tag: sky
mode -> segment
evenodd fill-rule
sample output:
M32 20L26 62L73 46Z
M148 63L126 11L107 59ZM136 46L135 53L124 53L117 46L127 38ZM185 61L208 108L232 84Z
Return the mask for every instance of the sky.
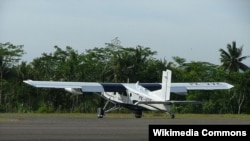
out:
M176 56L186 59L187 62L194 61L203 61L212 63L217 65L221 64L219 49L227 50L227 44L231 44L235 40L237 47L243 46L243 52L242 56L246 56L250 55L250 0L150 0L0 0L0 43L4 43L9 42L15 45L23 45L26 53L21 60L31 62L34 58L41 57L43 53L51 53L55 51L54 46L56 45L63 49L69 46L80 53L84 53L88 49L105 47L105 43L109 43L117 37L120 40L123 47L135 47L138 45L151 48L150 49L157 52L155 58L170 61ZM250 66L250 57L242 62Z

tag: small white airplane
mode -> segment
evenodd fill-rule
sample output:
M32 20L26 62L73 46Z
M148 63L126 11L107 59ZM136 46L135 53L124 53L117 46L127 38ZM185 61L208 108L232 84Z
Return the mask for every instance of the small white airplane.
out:
M42 88L62 88L69 92L73 94L84 94L84 92L93 92L98 95L107 100L103 108L98 108L97 110L98 118L102 118L108 112L119 109L122 107L133 110L136 118L142 118L142 111L152 110L155 111L163 111L171 115L171 119L176 117L172 111L172 104L200 103L202 102L197 101L182 101L170 100L170 94L175 93L173 94L187 95L188 90L222 90L231 89L233 86L230 84L223 82L203 82L181 83L171 83L171 77L172 73L170 69L162 72L162 82L160 83L108 83L86 82L73 82L51 81L42 81L24 80L23 82L35 87ZM109 102L113 103L114 107L106 110L106 108Z

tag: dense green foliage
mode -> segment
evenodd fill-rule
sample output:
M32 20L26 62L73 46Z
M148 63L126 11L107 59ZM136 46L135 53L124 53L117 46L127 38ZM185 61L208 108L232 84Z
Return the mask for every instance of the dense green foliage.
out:
M207 62L202 62L196 61L192 62L188 62L183 58L177 57L173 57L173 62L165 60L160 60L153 57L158 53L148 48L139 45L135 47L125 47L121 46L119 41L116 37L111 43L106 43L104 47L90 49L85 52L81 53L68 46L64 49L57 46L54 47L55 51L51 53L44 53L29 63L25 62L20 59L24 53L23 46L9 44L11 43L0 44L0 70L1 74L0 107L0 112L47 112L96 112L96 108L100 106L103 102L98 96L88 93L81 95L73 95L61 89L52 89L34 88L22 82L27 79L38 80L73 81L100 82L161 82L162 71L168 69L172 69L172 81L175 82L219 81L228 82L236 87L228 91L190 91L187 96L172 95L172 99L176 99L199 100L205 103L202 105L175 105L175 112L180 113L250 113L250 72L248 67L240 62L248 56L241 58L242 47L238 50L233 42L233 47L228 46L229 54L221 48L221 61L222 65L218 66ZM230 57L234 50L236 54L236 58L240 58L235 63L235 59L231 59L234 66L230 66ZM244 71L237 71L240 69Z

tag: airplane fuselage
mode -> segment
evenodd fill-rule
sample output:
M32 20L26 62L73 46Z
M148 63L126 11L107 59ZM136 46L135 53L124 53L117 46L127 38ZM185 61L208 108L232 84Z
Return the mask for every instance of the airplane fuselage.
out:
M122 106L132 110L140 110L144 111L148 110L157 111L167 111L167 105L161 104L135 104L139 101L153 101L158 99L147 98L149 97L143 97L143 96L136 93L132 92L128 90L127 91L127 92L120 93L116 92L105 92L102 94L105 98L106 99L112 101L114 103L122 105Z

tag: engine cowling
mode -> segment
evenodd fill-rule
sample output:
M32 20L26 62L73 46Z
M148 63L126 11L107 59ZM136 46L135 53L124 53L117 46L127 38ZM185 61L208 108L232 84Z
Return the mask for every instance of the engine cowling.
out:
M82 89L80 88L65 88L66 91L76 95L80 95L83 94Z

